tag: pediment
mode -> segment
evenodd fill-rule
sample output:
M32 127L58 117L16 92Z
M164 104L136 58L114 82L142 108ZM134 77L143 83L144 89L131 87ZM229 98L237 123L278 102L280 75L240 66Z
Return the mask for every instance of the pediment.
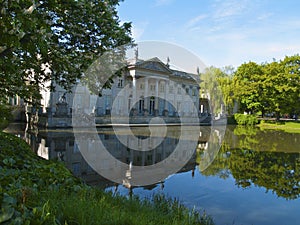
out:
M139 68L145 69L158 72L166 73L170 74L171 72L171 71L167 65L166 65L157 58L155 58L145 61L142 62L137 65L135 65Z

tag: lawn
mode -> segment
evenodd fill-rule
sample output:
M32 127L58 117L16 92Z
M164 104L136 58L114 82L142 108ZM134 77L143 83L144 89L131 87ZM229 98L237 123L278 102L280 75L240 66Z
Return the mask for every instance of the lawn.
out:
M300 122L298 121L280 121L262 120L260 124L256 125L262 129L266 129L281 130L290 133L300 133Z

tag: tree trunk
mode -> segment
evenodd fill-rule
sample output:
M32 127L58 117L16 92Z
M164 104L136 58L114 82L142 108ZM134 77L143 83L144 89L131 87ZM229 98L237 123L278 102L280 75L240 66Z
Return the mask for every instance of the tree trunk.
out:
M280 121L280 112L278 110L276 113L276 121Z

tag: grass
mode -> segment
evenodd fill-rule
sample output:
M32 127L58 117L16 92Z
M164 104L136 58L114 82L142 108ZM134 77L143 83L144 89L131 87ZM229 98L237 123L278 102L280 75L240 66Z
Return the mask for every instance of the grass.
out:
M267 129L280 130L284 131L288 133L300 133L300 122L298 121L286 121L262 120L260 124L258 125L256 125L262 129Z
M150 199L142 200L135 196L129 197L115 195L103 191L85 184L80 180L74 177L61 163L40 158L33 153L25 142L12 135L0 132L0 201L1 205L0 216L0 224L59 224L69 225L86 224L120 224L124 225L141 224L213 224L211 217L207 216L203 213L189 210L181 204L175 199L169 199L161 195L154 196Z

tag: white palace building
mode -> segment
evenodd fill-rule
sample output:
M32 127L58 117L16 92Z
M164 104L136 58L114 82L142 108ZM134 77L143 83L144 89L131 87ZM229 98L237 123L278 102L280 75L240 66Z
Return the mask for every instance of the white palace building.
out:
M55 92L45 91L42 94L41 107L37 114L32 113L29 106L27 110L28 120L39 125L47 127L67 127L72 126L72 114L79 109L84 115L91 115L96 119L96 123L110 123L109 119L111 115L116 117L129 116L135 123L145 123L146 119L156 116L160 116L165 118L167 122L176 122L178 117L198 117L200 113L204 112L203 105L199 107L199 75L177 70L171 69L169 65L164 63L159 59L155 57L147 60L133 60L128 62L127 70L120 76L114 78L114 81L110 89L103 89L101 97L89 94L88 88L81 86L77 86L76 90L70 93L57 85ZM77 96L74 98L75 91Z

